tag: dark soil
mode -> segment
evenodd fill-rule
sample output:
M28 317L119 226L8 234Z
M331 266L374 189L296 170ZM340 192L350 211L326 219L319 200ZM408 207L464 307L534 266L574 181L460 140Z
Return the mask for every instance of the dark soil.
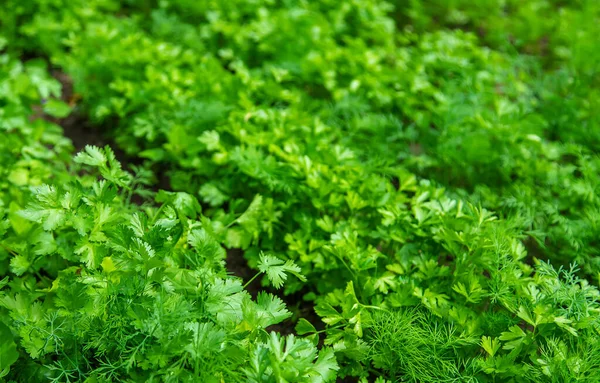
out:
M60 70L54 70L50 73L62 84L62 93L61 100L69 105L73 108L73 112L65 118L59 119L44 115L40 116L59 125L63 128L64 135L71 140L76 152L83 150L86 145L92 145L100 147L110 146L116 157L125 169L132 165L140 165L145 161L141 158L129 155L117 145L110 133L119 122L115 121L106 122L100 125L92 123L85 114L82 105L78 103L81 101L81 96L74 91L73 82L69 76ZM170 183L166 168L155 165L153 171L157 178L152 190L156 191L161 190L170 190ZM134 196L133 202L138 203L143 202Z
M245 261L243 250L234 248L232 249L227 249L226 260L226 266L228 271L233 275L242 279L243 283L247 283L257 272L251 268L250 268L246 260ZM263 290L260 282L260 278L257 278L245 288L253 298L256 298L259 292Z
M53 70L50 74L62 84L62 93L61 100L73 107L73 112L65 118L61 119L55 119L49 118L54 122L60 125L63 129L65 136L71 140L77 153L87 145L92 145L100 147L110 145L119 161L124 165L134 162L138 162L133 158L126 156L124 152L118 148L110 138L106 134L107 130L100 126L93 125L85 115L81 112L81 106L77 104L80 100L80 96L74 92L73 81L68 75L61 71L57 70Z

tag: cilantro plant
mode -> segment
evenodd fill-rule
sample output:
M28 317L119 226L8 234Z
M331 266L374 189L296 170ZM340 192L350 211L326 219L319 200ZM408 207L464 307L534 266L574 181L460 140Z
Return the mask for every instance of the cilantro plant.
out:
M42 56L70 77L81 100L78 112L100 126L126 154L145 164L134 173L123 170L110 149L88 148L70 161L70 146L57 127L38 119L42 132L54 132L36 140L29 134L32 105L49 98L42 110L59 118L69 112L41 61L22 63L7 54L6 108L16 141L5 145L8 181L3 188L5 265L3 334L9 331L16 336L2 345L12 375L31 370L55 380L175 380L281 382L334 380L338 376L368 381L594 382L600 359L598 205L598 34L600 8L597 1L411 1L403 4L381 1L220 1L6 0L0 32L16 53ZM240 250L256 274L243 282L227 274L226 250ZM296 317L273 292L304 300L321 319ZM15 148L35 146L51 161L25 166ZM264 329L294 316L297 335L284 336ZM152 192L152 172L167 172L170 191ZM15 294L23 294L37 311L22 320ZM243 289L259 278L268 290L253 298Z
M88 146L70 162L72 146L59 127L40 118L32 120L32 115L46 97L59 97L60 84L49 76L42 62L21 63L4 54L1 68L3 75L0 115L4 131L1 142L3 182L0 186L0 256L2 277L0 284L0 378L15 381L95 382L127 380L277 382L285 381L326 382L334 380L338 369L332 349L318 350L310 340L291 335L284 337L266 329L292 316L280 298L261 291L255 300L243 289L241 280L227 275L224 265L225 251L214 235L221 225L202 216L200 206L194 197L187 194L161 191L156 194L144 188L150 181L144 169L131 173L123 170L111 149ZM281 287L289 272L303 279L298 266L265 254L261 270L268 275L275 287ZM145 199L142 205L132 204L131 197L136 194ZM51 114L54 110L46 106L45 112ZM54 104L62 107L62 102L55 99Z
M28 248L13 247L11 265L12 278L4 277L3 284L11 289L0 293L0 306L4 309L2 329L12 337L11 330L19 336L18 346L8 341L10 355L3 374L18 380L87 381L139 380L196 381L287 381L326 382L335 377L338 368L331 350L318 351L310 340L284 337L264 329L291 316L281 299L263 292L253 301L238 279L227 276L224 269L225 250L211 234L213 227L209 220L198 221L199 206L193 197L183 193L158 192L155 199L163 203L157 208L149 206L142 208L127 202L134 178L122 170L109 149L89 147L75 158L75 162L96 167L103 179L85 181L75 178L65 185L44 185L34 189L29 203L16 214L30 223L26 234L33 243L42 242L43 247L30 252ZM277 258L265 256L261 268L278 287L290 271L302 279L297 267L289 261L284 265ZM8 230L2 242L9 245L18 243ZM29 358L18 358L20 349Z

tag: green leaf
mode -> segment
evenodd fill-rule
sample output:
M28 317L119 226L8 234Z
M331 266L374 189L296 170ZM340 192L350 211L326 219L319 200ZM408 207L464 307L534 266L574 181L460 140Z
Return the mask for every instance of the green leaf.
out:
M376 280L374 284L374 288L387 295L389 289L394 289L397 285L397 276L390 272L386 272L380 277Z
M263 206L263 197L260 195L256 195L251 203L244 213L239 217L237 219L237 223L244 227L248 231L252 233L257 232L259 229L261 210Z
M329 304L324 302L320 302L314 309L318 316L319 315L326 324L330 325L334 325L344 319L340 313L336 310Z
M19 255L13 256L10 262L10 268L12 272L18 276L22 275L28 270L31 265L31 264L29 260L26 256Z
M517 313L518 317L519 317L524 320L529 324L533 326L536 326L537 324L533 319L528 311L524 306L520 306L518 311Z
M165 150L158 148L153 148L155 149L151 149L145 150L139 153L140 158L146 158L157 162L163 160L165 156L166 155Z
M16 169L15 169L10 173L8 177L8 181L14 184L19 186L23 186L27 184L29 180L29 171L26 169L22 168L18 168Z
M301 317L295 327L295 329L298 334L299 335L303 335L317 332L316 328L308 321Z
M218 187L211 183L207 183L202 185L198 192L201 197L203 201L213 206L219 206L226 202L230 198L218 189Z
M225 331L218 329L212 322L202 323L195 322L193 323L186 323L185 328L192 331L192 341L184 349L194 358L202 359L205 358L209 358L211 354L223 352L225 347L224 343L226 339L226 335Z
M336 361L334 350L329 348L325 348L320 351L319 356L317 360L312 369L314 372L309 375L312 377L311 382L320 383L332 381L336 378L337 374L335 373L340 369Z
M57 209L48 209L44 211L46 216L43 222L43 228L48 231L54 230L63 224L65 220L65 214L63 210Z
M48 99L43 109L46 114L59 118L63 118L69 115L72 109L65 103L59 100L55 99Z
M290 317L293 314L287 310L283 301L279 298L264 292L260 292L256 299L256 303L253 302L248 298L241 307L244 313L244 320L250 325L250 329L261 328L265 328L272 325L277 324Z
M106 164L107 160L105 155L100 148L92 145L87 145L84 149L84 151L78 153L74 159L75 163L80 163L92 166L101 166Z
M272 284L276 288L281 288L287 278L287 273L292 274L305 283L306 279L301 273L300 275L301 269L291 260L283 261L271 255L266 255L261 253L259 262L258 263L258 268L261 272L265 273Z
M210 131L207 131L203 132L201 136L197 137L199 141L206 145L207 149L210 151L214 151L220 148L220 138L219 133L213 130Z
M19 356L16 345L13 339L13 335L10 329L4 323L0 322L0 377L4 376L9 372L10 366L18 360Z
M43 99L47 99L51 96L60 97L61 86L60 82L54 78L52 78L48 72L47 64L44 59L39 58L28 61L25 65L27 73L28 74L32 84L34 84L40 97Z
M203 228L198 230L194 230L189 234L188 239L188 243L192 246L197 250L199 254L216 259L220 259L224 258L225 254L225 250L221 246L217 240L213 237Z
M499 339L506 342L503 348L506 349L513 349L519 347L522 343L526 336L526 334L520 327L515 325L510 328L508 332L502 332Z
M195 219L201 211L201 207L196 198L188 193L182 192L169 192L164 190L160 190L156 196L156 201L160 203L166 203L171 205L181 214L189 218Z
M577 330L573 327L569 325L572 323L572 320L568 319L563 316L557 316L559 317L554 317L554 323L555 323L560 327L568 331L571 335L576 336L578 336Z
M500 347L500 342L498 338L493 338L486 336L482 336L481 341L481 345L488 354L493 357Z
M130 221L130 227L134 233L137 237L142 238L144 235L147 229L147 218L146 214L134 213L131 218Z

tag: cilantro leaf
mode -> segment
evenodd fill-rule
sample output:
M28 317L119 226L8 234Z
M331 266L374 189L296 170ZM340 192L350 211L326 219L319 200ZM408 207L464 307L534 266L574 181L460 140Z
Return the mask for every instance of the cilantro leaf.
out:
M300 273L301 269L291 260L284 261L276 257L269 255L261 254L259 262L257 266L262 273L266 273L269 280L275 288L281 288L287 279L287 272L295 276L302 281L306 281L306 278Z

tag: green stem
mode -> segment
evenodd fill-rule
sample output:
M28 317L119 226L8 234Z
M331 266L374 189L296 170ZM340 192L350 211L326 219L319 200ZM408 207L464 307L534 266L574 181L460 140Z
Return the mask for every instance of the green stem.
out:
M11 254L11 255L15 256L19 255L16 252L4 245L5 244L0 243L0 247L1 245L5 250Z
M229 228L230 227L236 223L237 223L239 218L241 217L243 213L237 215L239 216L237 217L231 222L225 226L225 228Z
M262 272L259 272L253 276L249 281L244 284L243 288L246 289L248 285L250 285L256 278L262 274Z
M165 204L162 204L156 212L156 213L153 218L151 223L150 226L153 226L156 222L158 218L158 217L162 212L164 208Z
M133 181L131 187L127 189L126 205L129 206L130 206L131 202L131 200L133 193L135 185L135 181Z
M344 327L343 323L342 325L338 325L331 327L318 331L314 332L314 334L320 334L328 331L334 329L342 328Z
M384 308L370 305L366 305L359 303L363 308L378 310L388 312L390 311Z

